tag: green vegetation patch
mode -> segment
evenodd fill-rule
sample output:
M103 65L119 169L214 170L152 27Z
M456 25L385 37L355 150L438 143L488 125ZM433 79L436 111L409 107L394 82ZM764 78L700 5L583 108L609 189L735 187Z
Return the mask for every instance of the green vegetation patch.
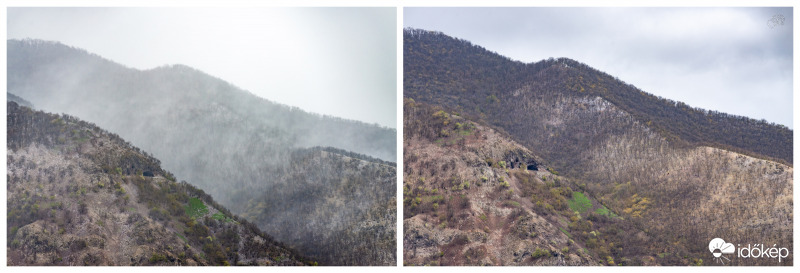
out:
M548 250L537 248L536 248L534 252L531 255L533 259L536 259L545 257L549 257L551 256L551 252Z
M568 204L571 209L582 214L586 213L592 206L591 202L583 193L579 192L573 192L572 199L568 200Z
M516 208L520 207L520 203L519 203L515 201L510 200L506 200L504 203L504 205L508 207L512 207Z
M473 134L473 129L475 129L475 125L469 122L461 123L456 122L456 129L459 135L464 136L468 136Z
M563 228L559 227L559 230L563 232L564 234L568 236L568 238L572 238L571 232L570 234L567 230L566 230Z
M600 215L603 215L612 218L618 218L620 217L613 212L611 211L606 207L604 206L598 209L594 212Z
M441 203L444 201L444 197L441 195L434 195L432 196L423 196L422 198L423 202L437 203Z
M220 212L216 212L218 213L213 214L211 218L219 221L226 222L230 223L235 222L233 219L226 216Z
M208 213L208 209L205 205L200 199L193 197L189 199L189 203L187 207L185 209L186 214L190 217L193 218L197 218L203 216Z

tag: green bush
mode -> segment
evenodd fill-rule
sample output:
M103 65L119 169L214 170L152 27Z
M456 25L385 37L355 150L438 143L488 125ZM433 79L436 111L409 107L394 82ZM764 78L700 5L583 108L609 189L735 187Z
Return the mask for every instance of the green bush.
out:
M532 258L536 259L544 257L550 257L551 255L550 251L538 248L536 248L534 252L531 254Z
M159 262L163 262L167 260L166 256L162 254L154 253L153 254L149 260L149 262L154 264Z
M500 177L499 182L500 180L500 186L503 188L509 188L510 186L510 184L506 181L505 181L503 177Z
M505 206L517 208L518 207L520 207L520 203L519 203L515 201L510 200L506 200L504 203Z

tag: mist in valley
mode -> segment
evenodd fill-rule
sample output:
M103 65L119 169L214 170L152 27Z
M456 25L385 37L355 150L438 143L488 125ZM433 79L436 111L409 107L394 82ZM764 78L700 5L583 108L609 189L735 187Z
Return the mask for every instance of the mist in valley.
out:
M395 191L396 129L382 125L310 112L258 96L227 81L186 65L165 65L150 69L131 68L82 49L54 41L24 39L8 41L8 98L47 112L68 114L90 122L121 137L161 161L164 169L174 173L176 178L197 186L235 214L243 214L277 239L325 264L367 265L395 263ZM333 87L318 91L319 97L304 95L306 100L331 105L339 101L327 99L333 94L349 100L348 104L339 106L352 108L353 103L363 105L363 109L374 109L368 93L361 97L349 90L337 91ZM396 111L394 107L381 107L367 121ZM375 79L348 78L339 81L375 81ZM273 93L290 93L295 91L288 88ZM295 232L279 232L291 227ZM386 89L369 92L387 93ZM386 71L392 78L395 71ZM323 193L318 189L331 189Z

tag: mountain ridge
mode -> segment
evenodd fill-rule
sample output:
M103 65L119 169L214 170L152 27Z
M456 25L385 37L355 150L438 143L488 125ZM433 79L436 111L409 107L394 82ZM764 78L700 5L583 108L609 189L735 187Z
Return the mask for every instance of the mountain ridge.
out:
M708 238L724 237L726 241L747 242L766 242L789 247L793 246L792 215L792 131L783 126L692 108L687 105L650 95L609 75L567 59L553 59L527 64L511 60L466 41L437 32L405 29L404 37L404 97L418 104L439 107L446 113L461 116L500 132L542 158L544 166L559 174L574 192L579 191L593 203L625 219L608 221L591 214L576 218L566 231L584 240L592 254L601 264L652 265L709 265ZM791 265L788 260L777 262L741 259L736 262L743 265ZM435 136L439 130L430 123L428 129ZM559 206L556 198L548 201L554 208ZM619 236L641 232L643 236ZM535 196L549 196L546 191ZM406 200L405 208L414 205Z
M520 91L535 86L538 92L555 93L563 92L569 96L599 96L616 105L659 133L676 145L692 146L707 145L791 164L792 131L782 125L729 114L692 107L680 102L649 94L611 75L569 58L551 58L537 62L525 63L508 58L459 38L454 38L440 32L417 29L404 29L405 48L405 63L412 66L420 63L414 59L423 60L433 58L439 60L430 67L405 67L404 73L408 73L415 80L404 82L410 97L424 95L419 88L435 88L450 95L440 104L457 109L478 119L486 119L480 114L493 114L486 111L501 111L488 104L489 108L475 109L477 104L452 96L469 89L481 94L480 100L517 99ZM769 145L758 145L759 135L754 130L775 140ZM562 85L556 86L545 80L549 78L566 78ZM669 122L671 118L691 125L692 130L680 129L681 123ZM441 70L448 73L421 73L427 69ZM418 86L419 79L425 79L427 86ZM724 130L724 134L710 132ZM476 68L471 67L491 67L494 69ZM447 86L448 82L456 85Z
M185 182L177 183L172 174L160 168L160 162L117 136L88 123L67 115L58 115L36 111L9 101L8 106L8 227L8 265L292 265L315 264L306 261L293 250L285 247L247 221L232 214L202 191Z
M164 65L142 70L125 66L80 48L74 47L54 41L48 41L33 39L18 40L8 39L9 57L8 68L9 74L9 90L17 88L25 88L25 83L16 78L22 75L29 75L34 74L39 77L48 76L36 74L38 68L34 65L24 65L28 63L35 63L43 58L49 67L55 63L68 62L77 60L103 66L102 70L122 71L122 73L135 72L131 79L122 80L142 80L151 75L165 72L173 76L194 80L200 79L202 83L195 85L208 86L221 86L225 92L232 91L240 96L244 94L246 98L238 98L234 101L254 100L272 107L277 107L283 111L301 112L305 115L318 119L340 120L347 123L353 123L358 126L375 127L388 131L396 132L396 129L376 124L371 124L361 121L351 120L329 115L310 112L296 107L278 103L258 96L248 91L239 88L224 80L187 65L181 64ZM219 99L221 94L217 88L199 89ZM252 112L254 104L239 104L247 107L243 109L237 109L237 112ZM391 160L395 158L384 154L379 154L378 157ZM55 51L54 53L46 52L44 56L37 56L42 50ZM71 69L80 71L85 68L78 66ZM144 95L158 95L151 92L146 92L146 87ZM376 154L367 152L363 154L376 156ZM168 90L174 90L179 91L183 88L173 88ZM23 94L12 93L24 98ZM159 100L151 100L152 103L158 103ZM17 56L26 58L21 61ZM71 70L70 74L78 74Z

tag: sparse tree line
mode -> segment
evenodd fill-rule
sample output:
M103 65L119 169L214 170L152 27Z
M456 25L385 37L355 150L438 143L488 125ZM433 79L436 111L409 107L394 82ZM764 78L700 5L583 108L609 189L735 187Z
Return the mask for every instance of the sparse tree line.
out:
M236 199L244 217L256 223L278 239L312 257L319 258L321 264L360 265L391 264L396 259L394 229L396 211L392 209L395 203L394 192L385 190L395 185L396 171L394 165L366 157L350 154L338 149L317 147L293 151L285 167L274 174L272 180L239 190ZM323 157L323 152L330 153ZM367 160L367 165L360 161Z
M44 113L8 102L9 194L8 203L9 227L8 240L13 264L57 264L112 265L121 262L112 255L102 253L111 235L108 230L119 230L123 224L130 231L129 236L135 247L153 249L137 258L129 258L132 265L158 264L162 265L183 264L230 265L264 263L291 265L304 260L303 256L279 243L250 222L235 215L215 201L203 191L185 182L176 183L170 173L162 170L158 161L117 136L70 116ZM196 217L187 214L189 200L194 198L217 213ZM67 246L63 246L47 236L66 236L71 240ZM163 176L168 179L143 176L148 170ZM49 260L29 260L43 253ZM146 207L148 211L137 211L136 203ZM38 231L39 226L56 231ZM84 235L86 229L90 230L91 237ZM133 251L127 248L118 251Z
M570 180L573 188L585 189L587 196L597 200L622 217L625 221L580 218L569 232L585 241L595 239L597 253L608 254L616 264L709 264L707 247L696 243L719 235L739 241L762 241L792 246L791 180L792 148L792 131L781 125L691 107L685 104L650 95L609 75L567 58L550 59L530 64L515 62L464 41L448 37L444 34L419 30L406 30L404 37L404 95L417 105L430 105L464 116L502 132L543 158L545 162ZM409 134L436 140L445 125L432 118L436 110L406 109L420 118L404 119L404 140L408 141ZM404 166L406 171L436 176L427 178L446 182L447 162L438 162L429 168L420 170L407 162ZM729 215L738 225L722 220L714 215ZM735 155L701 146L715 147L743 154ZM601 236L582 236L597 230ZM762 261L748 259L747 263L766 264ZM405 160L420 160L406 154ZM587 220L592 222L593 229L587 229ZM559 204L542 202L555 208ZM416 209L426 208L421 203Z
M717 147L792 164L792 131L785 126L754 119L691 107L683 103L651 95L610 75L579 62L565 58L550 59L528 64L515 61L486 50L467 41L449 37L441 33L408 28L404 33L404 92L405 96L454 109L478 120L485 120L512 133L510 128L519 128L526 112L531 110L527 104L560 96L579 98L601 97L659 133L673 144L693 147L701 145Z

